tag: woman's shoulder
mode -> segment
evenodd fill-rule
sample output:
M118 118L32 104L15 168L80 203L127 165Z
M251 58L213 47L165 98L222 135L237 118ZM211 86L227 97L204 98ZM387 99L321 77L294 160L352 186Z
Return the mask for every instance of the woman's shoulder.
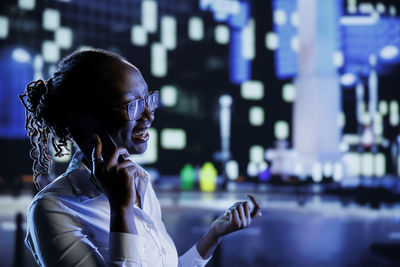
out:
M60 202L65 199L73 200L75 198L72 186L68 180L69 173L64 173L58 177L46 186L39 191L34 197L28 209L28 214L34 208L39 207L39 209L45 209L51 207L58 206Z
M64 194L68 194L72 193L72 188L67 178L67 173L64 173L58 177L39 191L35 196L34 199L48 198L55 197L58 195Z

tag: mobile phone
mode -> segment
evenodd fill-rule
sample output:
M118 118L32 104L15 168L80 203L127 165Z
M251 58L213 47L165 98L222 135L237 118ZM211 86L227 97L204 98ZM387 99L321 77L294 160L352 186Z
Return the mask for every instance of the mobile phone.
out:
M102 144L102 157L104 161L108 161L117 146L112 137L101 127L99 122L92 116L86 115L69 125L67 129L74 139L83 153L92 170L92 154L95 143L93 136L94 132L100 137Z

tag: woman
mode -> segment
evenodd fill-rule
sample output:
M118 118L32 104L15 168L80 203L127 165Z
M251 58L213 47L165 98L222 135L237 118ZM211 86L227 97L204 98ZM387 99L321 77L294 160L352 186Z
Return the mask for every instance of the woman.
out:
M76 51L62 60L56 73L47 82L40 80L30 83L21 99L27 111L26 128L33 147L31 155L34 160L34 178L36 185L38 176L51 168L48 146L49 140L59 157L68 140L76 142L79 147L84 147L75 131L68 131L70 126L87 115L99 123L101 129L108 133L117 146L108 157L103 159L104 141L89 127L81 126L80 130L92 135L95 142L91 161L80 150L75 154L66 172L44 188L36 195L29 208L26 244L31 250L37 262L43 266L205 266L223 236L248 226L253 218L261 215L257 204L253 197L249 196L256 206L251 213L248 201L237 203L213 222L205 236L195 245L184 254L178 258L175 246L168 234L162 221L160 207L146 171L127 158L130 154L140 154L146 150L149 137L147 131L151 125L158 102L158 93L149 93L147 85L138 69L120 56L110 52L98 50Z

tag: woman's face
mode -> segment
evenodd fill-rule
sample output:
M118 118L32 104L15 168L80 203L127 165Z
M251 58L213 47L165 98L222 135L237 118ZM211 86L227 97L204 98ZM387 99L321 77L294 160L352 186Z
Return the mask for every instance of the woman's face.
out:
M130 154L139 154L144 152L147 148L147 143L149 139L148 129L149 129L154 119L154 113L149 110L146 104L146 107L141 117L137 120L126 120L126 113L125 109L109 110L103 121L106 125L107 130L119 147L125 147ZM106 78L112 86L108 87L101 93L104 103L111 106L122 105L130 102L139 98L143 99L148 93L148 89L147 85L138 69L128 62L120 62L116 63L113 63L105 74Z

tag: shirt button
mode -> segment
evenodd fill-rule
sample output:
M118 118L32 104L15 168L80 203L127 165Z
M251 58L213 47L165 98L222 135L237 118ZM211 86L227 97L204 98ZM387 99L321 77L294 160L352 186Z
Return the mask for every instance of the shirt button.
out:
M146 230L149 230L147 231L151 230L152 225L150 223L146 223L145 226Z
M166 249L163 247L162 247L159 252L161 255L165 255L166 253Z

